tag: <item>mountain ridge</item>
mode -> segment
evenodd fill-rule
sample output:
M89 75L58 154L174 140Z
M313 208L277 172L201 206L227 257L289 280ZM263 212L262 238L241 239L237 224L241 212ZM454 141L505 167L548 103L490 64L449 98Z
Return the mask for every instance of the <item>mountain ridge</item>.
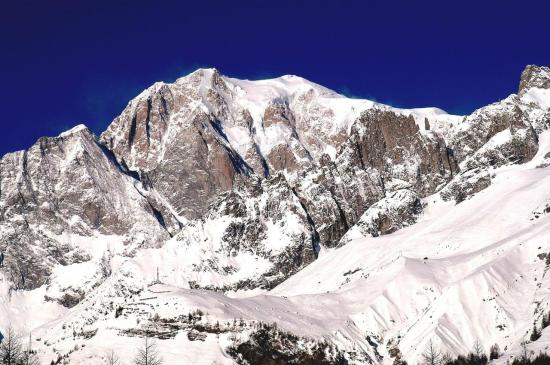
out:
M407 320L420 321L419 329L405 334L401 351L410 360L419 357L419 346L432 338L455 355L464 351L473 339L465 334L488 333L497 338L495 330L473 331L467 326L432 326L415 303L402 313L373 292L363 297L359 294L374 279L373 289L392 274L404 281L404 300L410 300L422 281L431 288L433 273L425 272L433 257L405 258L396 250L407 242L429 251L440 246L419 230L430 220L452 232L444 218L455 214L467 220L464 207L477 204L496 191L519 196L528 196L502 180L511 175L546 194L543 184L532 179L545 179L550 121L550 69L530 65L521 75L519 93L463 116L442 115L437 108L399 109L360 99L351 99L295 75L257 81L230 79L214 69L199 69L171 84L156 83L133 99L99 137L81 124L55 137L43 137L27 150L7 154L0 159L0 251L5 253L2 281L2 310L10 319L18 302L29 308L41 303L49 308L47 319L35 319L30 327L66 350L76 341L65 341L68 329L83 331L85 326L119 341L144 326L115 321L119 333L115 337L107 319L117 304L128 316L151 327L153 312L135 312L127 301L144 301L166 290L164 309L160 318L170 319L169 312L209 308L211 320L246 314L247 320L278 321L285 329L306 335L290 322L315 323L316 335L327 336L353 363L389 363L388 350L378 346L401 343L389 317L381 313L391 313L402 326L415 326ZM460 244L443 249L452 266L432 266L444 275L463 267L455 251L468 244L466 234ZM323 325L322 315L334 303L340 303L341 311ZM395 243L408 231L434 244L423 246L408 239ZM544 200L531 199L526 209L544 211ZM537 251L517 249L523 264ZM419 304L439 303L426 292ZM455 330L454 337L433 335L439 330ZM511 225L516 218L504 208L503 215ZM233 308L226 313L206 299ZM524 329L525 321L509 316L511 322ZM222 344L215 352L230 363ZM518 345L516 332L504 332L513 337L512 347ZM40 348L46 361L48 357L46 344ZM311 292L322 277L321 290ZM387 251L380 244L393 241ZM539 230L544 237L544 216ZM433 210L446 213L438 219ZM459 275L459 286L468 279ZM357 263L364 257L370 264ZM518 265L516 272L527 275ZM518 218L518 227L527 224Z

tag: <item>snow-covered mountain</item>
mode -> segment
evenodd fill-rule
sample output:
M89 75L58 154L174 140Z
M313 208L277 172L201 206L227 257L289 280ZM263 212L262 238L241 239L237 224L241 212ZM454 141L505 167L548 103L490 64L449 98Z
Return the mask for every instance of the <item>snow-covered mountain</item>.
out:
M227 78L214 69L200 69L170 84L156 83L136 97L99 137L81 125L56 137L40 139L31 149L5 155L0 161L0 251L5 256L0 271L0 331L11 323L19 332L34 334L34 347L45 364L62 356L67 363L96 364L113 348L128 364L144 332L156 337L166 363L235 363L262 330L286 344L290 357L311 356L313 363L337 363L342 356L351 364L391 364L401 357L414 364L429 341L453 355L466 353L478 339L486 350L496 342L504 352L497 364L519 353L519 347L548 308L547 257L550 245L550 68L529 65L521 76L519 92L466 116L451 116L437 108L399 109L366 100L350 99L295 75L257 81ZM538 351L550 343L550 333L543 332L542 337L527 346ZM276 323L279 331L261 324Z

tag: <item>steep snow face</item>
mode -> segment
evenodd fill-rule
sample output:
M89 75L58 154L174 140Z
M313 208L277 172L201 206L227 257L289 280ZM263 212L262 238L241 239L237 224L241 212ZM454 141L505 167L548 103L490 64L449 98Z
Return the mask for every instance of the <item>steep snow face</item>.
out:
M336 150L344 137L348 134L354 121L365 111L374 108L379 108L405 115L413 116L418 125L425 129L425 120L428 119L436 130L449 128L449 125L460 121L461 117L447 114L443 110L435 108L400 109L391 107L368 100L348 98L324 87L294 75L287 75L276 79L253 81L227 78L228 83L235 85L238 103L244 105L249 111L262 135L259 145L265 155L269 155L271 147L281 143L281 139L265 125L266 113L273 104L280 103L287 105L293 115L294 127L300 140L304 146L315 159L319 159L322 154L326 153L334 160Z

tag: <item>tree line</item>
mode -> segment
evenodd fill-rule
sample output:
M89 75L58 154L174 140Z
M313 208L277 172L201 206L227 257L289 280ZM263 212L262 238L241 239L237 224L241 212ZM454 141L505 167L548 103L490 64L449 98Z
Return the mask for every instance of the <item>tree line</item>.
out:
M487 355L480 342L476 341L470 353L466 355L460 355L455 358L442 352L431 340L422 354L421 365L485 365L501 356L501 352L497 343L491 346ZM36 352L32 348L32 343L30 335L28 342L10 326L5 332L0 335L0 365L41 365ZM164 361L157 347L156 341L150 336L149 332L145 332L145 336L132 361L131 365L163 365ZM512 361L511 365L535 365L550 364L550 356L544 352L533 358L527 349L526 343L522 343L522 353ZM110 350L104 357L107 365L122 365L121 359L114 350ZM397 365L407 365L407 362L397 357L393 363ZM52 360L50 365L55 365L63 363L60 356L56 361ZM544 318L543 329L550 321L550 315Z
M501 354L498 344L492 345L487 356L480 342L476 341L471 352L466 355L460 355L454 358L447 354L443 353L430 341L422 355L421 365L486 365L492 360L499 358ZM522 352L512 361L511 365L545 365L550 364L550 356L544 352L534 356L528 351L526 342L522 342ZM399 365L406 365L406 361L401 361Z
M430 341L422 355L422 365L486 365L490 359L497 359L500 355L500 350L497 344L491 346L489 357L488 357L479 341L475 341L472 351L466 355L460 355L454 359L451 355L442 352Z

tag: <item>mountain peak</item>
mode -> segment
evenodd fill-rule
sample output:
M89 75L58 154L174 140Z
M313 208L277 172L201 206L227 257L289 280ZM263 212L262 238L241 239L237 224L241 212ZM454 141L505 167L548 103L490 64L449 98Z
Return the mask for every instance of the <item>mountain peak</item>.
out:
M191 73L197 73L210 74L220 73L218 69L213 67L209 67L211 68L199 68L196 70Z
M80 133L84 131L90 132L87 126L83 124L78 124L72 128L59 134L58 137L58 138L65 137L76 134L76 133Z
M464 117L448 115L438 108L400 109L362 99L349 98L300 77L288 75L262 80L243 80L222 76L217 69L198 69L174 83L157 82L134 98L99 138L82 123L56 137L43 137L29 149L0 158L0 332L12 319L20 329L34 333L33 349L44 365L57 359L84 365L101 363L105 346L131 362L130 349L144 333L159 342L166 364L232 362L226 355L262 354L256 345L259 334L295 362L314 354L311 363L336 364L340 361L324 361L315 354L328 353L349 359L353 365L381 365L399 359L413 363L421 357L424 346L432 340L440 353L465 354L476 338L485 350L497 343L504 349L499 364L516 358L534 324L538 335L541 316L550 310L550 277L545 274L550 252L550 152L550 68L529 65L521 76L522 96L512 95ZM548 327L540 339L529 342L528 352L549 346ZM299 336L323 341L329 348L304 342ZM267 331L269 322L282 332ZM285 347L278 346L284 333Z
M527 65L521 75L520 83L519 88L519 95L523 94L527 90L534 87L541 88L545 89L550 88L550 68L543 66L531 65Z
M190 73L179 78L178 77L178 81L181 80L191 78L189 77L207 78L209 79L215 76L221 76L221 74L218 69L214 68L199 68L194 71L190 72Z

